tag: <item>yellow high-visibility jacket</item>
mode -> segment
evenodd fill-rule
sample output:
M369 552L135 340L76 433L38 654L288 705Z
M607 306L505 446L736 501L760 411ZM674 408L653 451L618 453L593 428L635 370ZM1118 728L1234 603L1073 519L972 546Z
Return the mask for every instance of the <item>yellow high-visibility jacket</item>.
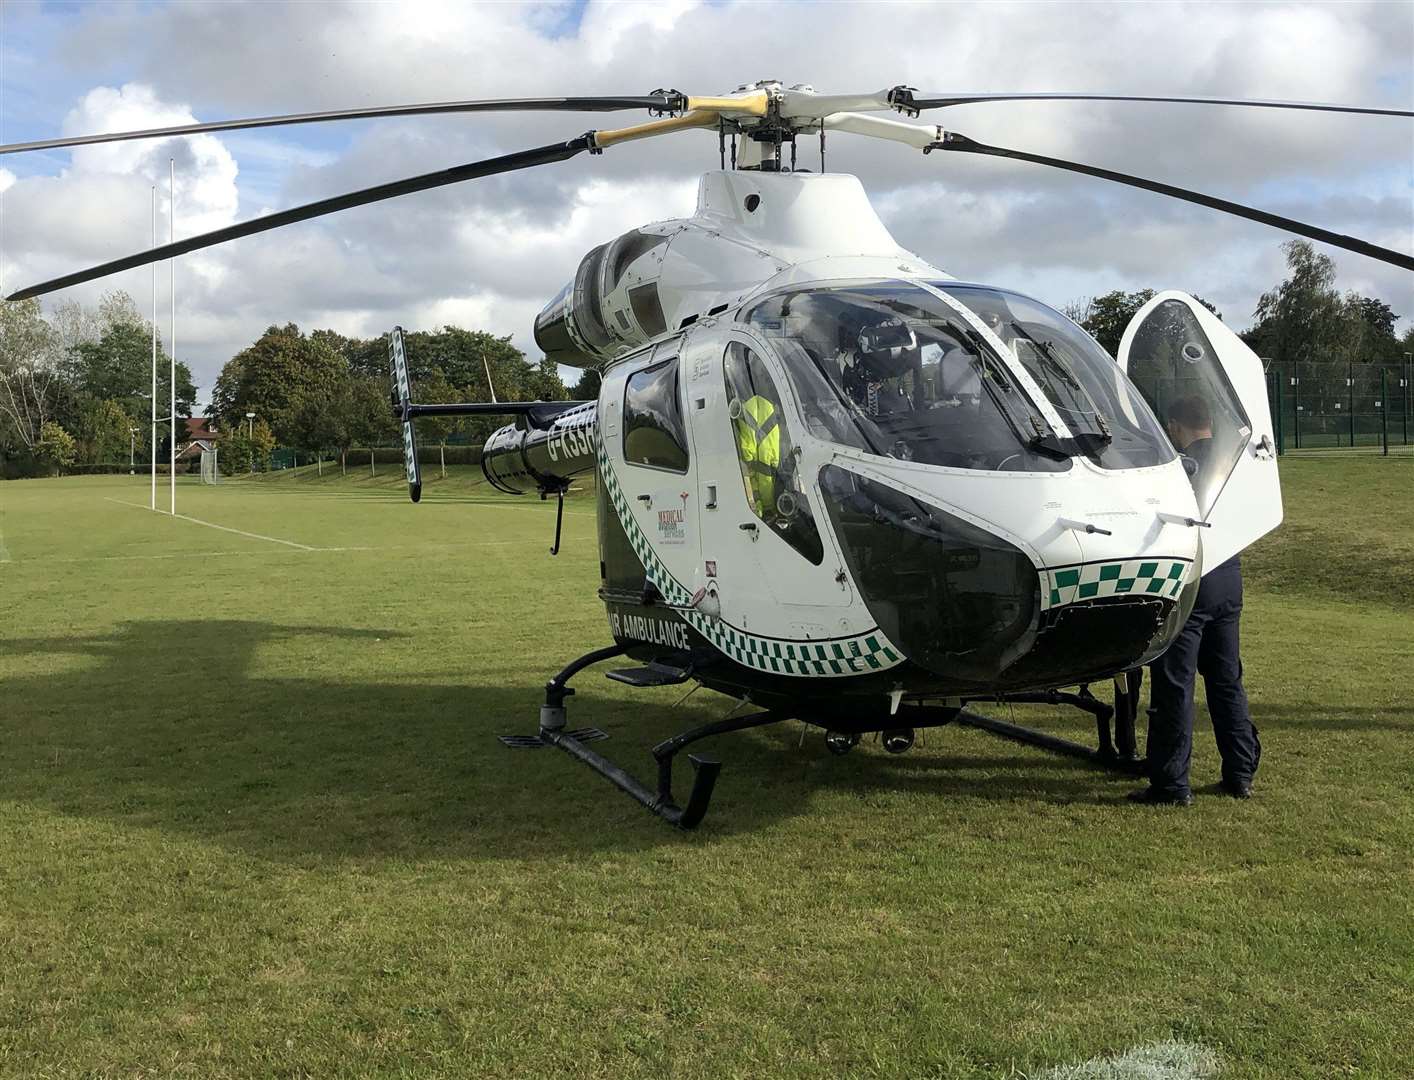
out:
M771 401L756 394L742 404L741 414L734 422L739 455L746 472L748 492L757 514L764 519L775 507L781 436L776 408Z

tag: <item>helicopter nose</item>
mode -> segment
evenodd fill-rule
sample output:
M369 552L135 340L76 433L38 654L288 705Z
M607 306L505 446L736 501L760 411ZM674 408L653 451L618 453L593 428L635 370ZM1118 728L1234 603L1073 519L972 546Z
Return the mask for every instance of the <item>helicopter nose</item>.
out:
M1110 527L1042 520L1042 513L1057 514L1058 502L1038 500L1021 504L1029 522L1017 533L1033 537L1029 553L977 520L968 520L921 497L831 464L821 469L821 487L830 518L858 591L881 630L913 662L963 692L1043 689L1111 674L1147 661L1173 639L1197 592L1193 560L1172 553L1162 558L1154 547L1168 542L1142 525L1143 514L1119 508Z
M1080 521L1064 522L1082 551L1080 561L1067 565L1051 564L1040 570L1044 597L1037 633L1026 654L1003 674L1006 689L1030 689L1107 676L1148 662L1173 640L1194 604L1201 568L1197 547L1190 533L1166 530L1156 516L1129 509L1087 512Z

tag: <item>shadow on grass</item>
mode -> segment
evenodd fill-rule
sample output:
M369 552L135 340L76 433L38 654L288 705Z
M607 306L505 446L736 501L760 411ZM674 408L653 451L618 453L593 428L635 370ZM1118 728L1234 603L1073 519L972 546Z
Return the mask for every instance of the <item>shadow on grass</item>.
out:
M212 620L126 623L110 635L6 640L7 656L80 656L67 672L8 678L0 705L0 796L74 815L187 834L275 860L556 857L685 843L760 829L785 816L808 811L815 790L922 792L941 798L1109 803L1117 794L1111 777L1088 767L1038 755L945 757L950 731L928 733L930 750L896 759L865 750L840 759L827 754L817 731L798 749L798 724L699 743L726 761L715 804L702 830L690 836L676 832L554 748L509 752L495 735L534 732L541 695L540 685L463 686L419 683L415 673L389 670L386 683L321 677L321 666L336 670L340 643L394 642L400 635L391 631ZM570 724L602 726L615 737L598 747L646 781L653 777L648 747L676 731L718 718L731 707L726 700L704 693L681 708L648 710L591 671L580 674ZM280 649L317 657L305 678L254 675L256 654ZM679 797L685 797L691 767L679 765Z
M1261 702L1254 711L1254 719L1262 729L1316 729L1336 731L1404 730L1414 736L1414 705L1364 707L1354 704L1342 706L1337 705L1290 704Z

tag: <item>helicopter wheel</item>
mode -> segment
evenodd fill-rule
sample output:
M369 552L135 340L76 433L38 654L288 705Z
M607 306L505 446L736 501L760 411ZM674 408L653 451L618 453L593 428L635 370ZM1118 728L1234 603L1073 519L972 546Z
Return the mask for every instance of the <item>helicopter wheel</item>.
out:
M915 739L914 729L910 728L900 728L883 731L881 737L882 745L886 751L892 754L902 754L913 747Z
M857 746L860 741L860 734L852 732L831 731L826 732L825 743L828 750L834 755L841 756L847 754Z

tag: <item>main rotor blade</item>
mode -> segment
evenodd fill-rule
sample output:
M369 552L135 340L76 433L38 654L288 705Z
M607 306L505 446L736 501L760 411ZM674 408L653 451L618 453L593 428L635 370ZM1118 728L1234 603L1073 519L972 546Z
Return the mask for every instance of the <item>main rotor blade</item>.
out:
M594 133L590 132L570 140L387 183L288 209L141 252L23 289L9 296L7 300L23 300L132 268L163 260L228 241L359 206L459 182L565 160L594 147Z
M984 93L929 96L916 96L909 88L900 88L891 93L891 103L902 111L907 112L966 104L1005 101L1110 101L1217 105L1414 117L1414 110L1379 107L1350 106L1337 104L1248 99L1073 93Z
M228 120L114 133L105 133L0 145L0 154L118 141L188 135L206 132L358 119L439 114L503 111L556 111L601 112L640 109L659 111L679 111L685 107L683 96L674 91L634 97L600 97L493 99L386 106Z
M928 148L1022 160L1075 172L1150 191L1259 222L1367 256L1409 270L1414 270L1414 256L1268 212L1212 196L1160 182L1079 163L980 143L954 132L944 132L942 140Z

